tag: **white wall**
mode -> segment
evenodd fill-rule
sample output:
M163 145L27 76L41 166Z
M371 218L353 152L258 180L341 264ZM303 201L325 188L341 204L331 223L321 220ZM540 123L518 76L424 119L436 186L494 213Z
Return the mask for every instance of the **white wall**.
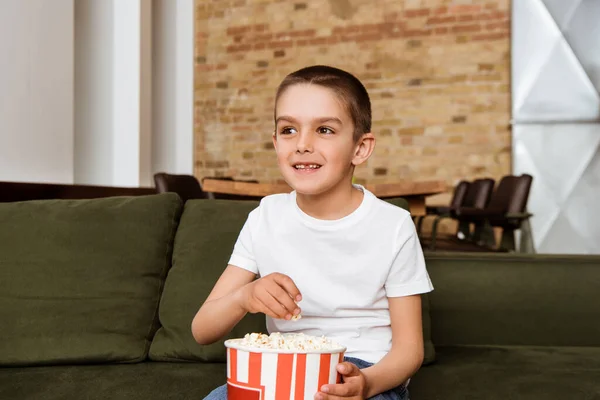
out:
M165 172L179 174L193 174L193 160L194 82L194 0L153 0L153 52L154 57L153 72L153 112L152 167L153 172Z
M73 93L74 89L73 66L74 9L73 0L1 0L0 8L0 180L73 183Z
M75 0L75 97L74 174L75 183L102 184L113 182L113 119L112 112L113 90L113 13L113 1Z
M118 186L151 186L151 117L152 23L151 0L76 0L75 7L76 44L75 63L76 67L75 150L75 181L79 183Z
M152 173L160 171L193 174L193 110L194 0L0 0L0 140L0 180L94 184L122 186L152 186Z

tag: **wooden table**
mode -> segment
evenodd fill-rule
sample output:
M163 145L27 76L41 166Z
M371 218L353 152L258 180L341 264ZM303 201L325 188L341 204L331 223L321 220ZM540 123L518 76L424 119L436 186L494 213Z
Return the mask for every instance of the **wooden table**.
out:
M378 197L383 199L397 197L405 198L408 202L412 216L425 215L425 198L429 196L445 192L448 186L442 181L407 181L401 182L374 184L367 184L364 186ZM268 195L280 193L288 193L292 190L286 183L254 183L206 178L202 182L202 188L206 192L262 198Z

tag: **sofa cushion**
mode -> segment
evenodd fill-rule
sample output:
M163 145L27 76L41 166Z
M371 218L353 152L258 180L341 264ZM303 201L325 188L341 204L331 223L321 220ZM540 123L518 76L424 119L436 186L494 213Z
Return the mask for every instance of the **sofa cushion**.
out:
M438 362L417 372L411 381L409 387L411 398L433 400L453 400L476 399L497 400L514 399L525 400L600 399L600 347L568 347L488 346L456 347L438 347L436 355Z
M191 334L191 322L198 309L207 297L226 266L236 240L249 212L257 206L258 202L248 201L208 200L189 200L186 204L176 237L172 268L169 272L161 301L159 314L162 327L158 331L150 349L150 357L154 360L226 361L226 351L222 341L206 346L197 345ZM250 332L266 332L265 319L263 314L252 315L248 314L225 338L241 337ZM429 301L427 296L423 296L423 325L425 348L424 365L433 362L435 358L435 351L430 335ZM391 203L405 208L409 205L404 199L396 198Z
M214 285L226 267L239 233L250 211L257 207L258 203L253 201L213 200L188 200L186 204L176 236L172 267L168 274L160 304L159 315L162 327L158 330L150 348L150 358L154 360L174 360L211 361L224 362L226 358L226 350L222 341L209 345L198 345L191 334L191 322L195 314L208 296ZM247 314L225 338L241 337L250 332L266 332L266 322L263 314Z
M0 368L0 399L25 400L54 400L75 399L98 400L163 400L202 399L216 387L226 383L226 368L224 363L168 363L144 362L132 364L26 367L14 368Z
M173 240L182 207L176 194L157 195L83 200L48 200L0 204L0 355L0 365L26 365L98 362L134 362L145 358L152 337L157 327L157 307L164 278L170 265Z
M501 254L493 253L426 253L426 262L435 290L430 294L433 342L437 345L460 345L464 344L497 345L585 346L600 347L600 308L596 300L600 283L600 255Z

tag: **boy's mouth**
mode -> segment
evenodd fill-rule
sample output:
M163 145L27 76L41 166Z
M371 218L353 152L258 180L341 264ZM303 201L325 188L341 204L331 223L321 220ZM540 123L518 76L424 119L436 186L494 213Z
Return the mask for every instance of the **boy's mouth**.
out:
M293 167L297 170L315 170L320 168L321 166L320 164L308 163L302 163L300 164L294 164Z

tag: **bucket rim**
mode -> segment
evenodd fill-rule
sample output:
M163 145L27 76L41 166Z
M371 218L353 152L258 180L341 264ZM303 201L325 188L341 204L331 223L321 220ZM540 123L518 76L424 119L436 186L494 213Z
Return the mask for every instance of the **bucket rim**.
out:
M348 349L344 346L341 346L333 348L318 350L301 350L279 349L271 349L254 347L250 347L246 345L241 345L236 342L242 339L229 339L224 342L225 347L247 352L250 353L265 353L288 354L336 354L343 353Z

